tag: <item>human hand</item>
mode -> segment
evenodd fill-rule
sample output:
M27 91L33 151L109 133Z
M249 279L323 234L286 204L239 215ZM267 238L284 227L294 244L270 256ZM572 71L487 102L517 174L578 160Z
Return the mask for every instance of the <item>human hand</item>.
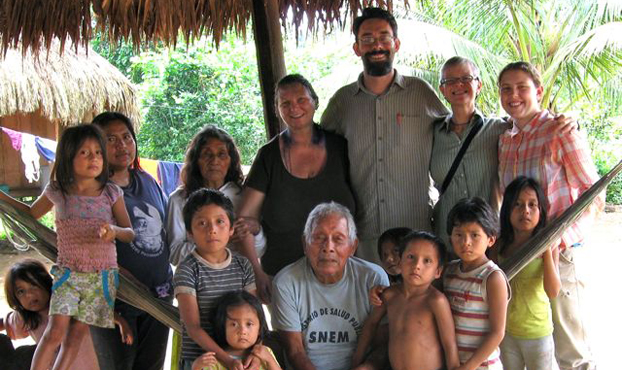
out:
M251 217L238 217L234 224L234 239L236 236L241 239L249 234L256 235L259 233L260 227L259 221L255 218Z
M385 286L378 285L371 288L369 294L369 301L371 305L376 306L380 306L383 304L381 296L384 291L384 290L389 287Z
M578 124L576 120L572 117L568 117L563 114L559 114L552 118L547 120L546 123L552 121L554 122L555 132L561 134L565 134L570 132L578 128Z
M229 370L245 370L245 368L241 360L231 358L228 362L227 360L227 364L226 368Z
M208 368L212 366L217 365L217 360L214 352L207 352L195 359L193 363L192 364L192 370L202 370L206 368Z
M268 348L260 343L255 345L254 344L251 354L266 363L271 361L273 357Z
M246 359L244 362L244 369L247 370L258 370L260 369L263 361L252 352L251 353ZM253 350L254 352L254 347Z
M128 323L123 317L119 315L115 315L115 321L118 326L119 326L121 338L122 342L127 345L132 345L133 343L133 333L131 328Z
M257 270L259 271L255 271L255 281L257 289L257 293L258 297L262 303L267 304L271 304L272 288L272 277L268 275L262 270Z
M98 235L101 240L105 242L111 242L115 240L116 236L116 230L114 226L107 223L100 228Z

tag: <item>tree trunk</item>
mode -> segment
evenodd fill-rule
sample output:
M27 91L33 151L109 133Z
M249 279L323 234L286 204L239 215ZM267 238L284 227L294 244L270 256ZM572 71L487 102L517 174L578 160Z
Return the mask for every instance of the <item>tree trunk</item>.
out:
M278 4L278 0L252 0L253 4L253 27L257 56L261 91L264 111L264 118L268 140L277 135L281 130L281 125L275 108L274 89L276 82L286 74L282 41Z

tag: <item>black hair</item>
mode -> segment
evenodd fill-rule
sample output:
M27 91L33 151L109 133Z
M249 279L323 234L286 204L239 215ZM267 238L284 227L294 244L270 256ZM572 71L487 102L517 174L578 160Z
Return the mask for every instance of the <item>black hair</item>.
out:
M402 238L399 244L399 253L401 258L410 243L421 240L430 242L433 245L437 252L439 264L439 267L443 267L447 258L446 246L442 239L431 233L424 231L413 231L408 234Z
M75 126L69 127L64 130L57 145L56 154L56 158L51 172L50 179L63 195L67 195L70 188L74 181L73 161L83 143L88 139L93 139L99 143L103 160L102 173L94 179L100 183L102 189L108 181L109 176L106 146L101 129L97 126L90 124L80 124Z
M310 82L303 76L299 74L290 74L283 77L275 84L275 88L274 92L275 96L275 107L278 112L278 91L285 86L291 86L289 85L299 84L303 86L306 90L314 102L315 109L318 109L319 105L319 98Z
M30 311L25 309L20 302L17 296L16 287L16 280L22 280L32 285L37 286L51 294L53 280L46 268L40 261L32 258L28 258L17 262L10 267L5 276L4 285L5 295L8 305L13 309L20 314L24 321L24 327L28 330L35 330L42 323L41 318L37 312Z
M505 190L500 213L500 247L499 252L502 253L506 247L514 241L514 229L511 223L511 214L520 194L524 189L529 188L533 189L536 194L539 210L539 221L532 233L534 235L546 225L547 213L547 199L540 185L535 179L524 176L519 176L510 183Z
M192 220L197 211L204 206L215 205L222 208L226 213L232 227L235 220L233 205L230 199L221 192L217 190L202 188L201 189L194 191L187 199L182 211L184 223L187 231L192 233Z
M210 139L216 139L226 144L228 154L230 158L230 164L224 179L224 183L231 182L235 183L241 188L243 180L243 175L239 151L232 137L224 130L213 125L207 125L198 133L193 138L186 151L184 163L180 176L180 180L187 196L204 186L204 180L201 174L200 167L198 163L203 148Z
M395 228L391 228L384 231L380 236L377 243L377 252L381 260L382 258L382 245L387 242L390 242L399 246L400 240L413 231L412 229L405 227L397 227Z
M464 198L457 202L451 210L450 210L447 221L447 232L450 236L455 225L456 226L466 223L474 222L480 225L487 236L492 237L498 237L498 217L487 202L478 197L473 197L471 198Z
M213 317L213 321L215 337L214 338L216 342L221 348L225 348L229 346L226 340L226 326L227 312L229 308L247 305L252 307L256 313L259 320L259 324L258 343L264 340L268 333L268 329L267 324L261 303L258 298L244 290L227 292L220 300Z
M383 9L374 7L368 7L363 10L362 15L355 18L353 24L353 31L356 41L358 41L358 33L361 26L364 21L371 19L380 19L384 20L389 24L392 29L394 38L398 36L398 30L397 23L393 15L387 11Z
M131 165L130 168L137 170L142 170L140 164L138 148L138 144L136 134L133 125L132 121L128 117L121 113L117 112L111 112L107 111L102 113L98 115L92 120L92 124L96 125L104 130L107 126L115 121L119 121L123 123L127 128L131 135L134 141L135 149L135 156L134 160Z

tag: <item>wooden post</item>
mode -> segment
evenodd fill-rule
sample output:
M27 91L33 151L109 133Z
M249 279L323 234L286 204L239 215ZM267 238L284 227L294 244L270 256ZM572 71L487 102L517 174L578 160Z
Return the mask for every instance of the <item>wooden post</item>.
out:
M253 29L255 41L259 73L260 84L264 111L264 117L268 139L277 135L281 130L281 125L275 109L274 98L274 86L279 79L286 75L279 14L278 0L252 0L253 6Z

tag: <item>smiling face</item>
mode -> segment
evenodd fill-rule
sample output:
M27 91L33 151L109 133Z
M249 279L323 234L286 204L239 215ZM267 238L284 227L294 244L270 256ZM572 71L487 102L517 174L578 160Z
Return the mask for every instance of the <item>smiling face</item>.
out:
M209 204L198 209L192 217L191 224L191 231L189 235L195 243L197 252L201 257L210 262L215 263L223 262L227 257L226 248L228 242L234 231L226 211L220 206L213 204Z
M224 142L215 138L210 138L202 148L198 160L198 164L205 186L214 189L218 189L223 185L231 163L231 158L228 151L227 144Z
M376 18L372 18L364 21L360 26L357 36L357 41L354 43L353 48L357 56L361 57L364 65L364 69L367 74L373 76L385 76L393 71L393 62L395 54L400 49L400 40L394 36L393 31L389 23L385 20Z
M400 274L400 267L399 265L400 261L399 246L391 241L385 241L381 246L381 263L384 270L390 275L396 276Z
M496 239L494 236L488 236L480 224L476 222L466 222L453 227L450 238L453 249L456 254L461 260L464 268L469 271L482 265L488 261L485 253L487 249L493 245Z
M440 277L442 269L439 264L439 255L436 247L428 240L417 239L408 243L401 257L400 266L402 277L405 285L412 286L422 286L429 285L431 282Z
M440 85L440 90L445 98L450 104L452 108L465 106L474 111L476 97L481 90L482 84L476 73L468 63L462 63L447 67L442 72L442 80L447 82ZM463 82L459 80L470 76L478 78L471 81L472 82Z
M356 249L357 241L350 245L348 233L348 227L347 220L339 215L335 214L329 214L318 221L317 225L311 234L311 244L305 243L305 254L313 270L315 275L320 282L326 284L331 284L339 281L343 275L348 258L352 256Z
M44 289L36 285L31 284L21 279L15 279L15 295L22 307L28 311L37 312L47 310L49 305L50 293Z
M292 130L308 129L312 127L316 107L316 103L303 85L299 83L285 85L280 87L277 92L277 103L279 115L291 131Z
M531 234L538 224L540 220L540 207L537 195L535 190L529 187L526 187L520 191L519 195L514 205L512 205L512 210L510 216L510 221L515 233L523 232Z
M136 144L131 133L125 124L120 119L109 123L102 129L106 137L108 162L110 170L114 172L121 171L128 169L134 161L136 156Z
M237 306L232 306L227 309L227 315L225 325L226 340L231 349L243 351L255 345L259 336L260 328L260 322L257 313L254 308L247 304Z
M73 159L73 174L74 180L89 179L94 179L102 173L103 167L103 156L100 144L97 140L89 138L82 143Z
M501 103L504 109L517 123L521 127L528 123L533 119L535 115L541 111L540 102L542 98L543 90L542 86L536 86L530 75L523 71L519 70L509 70L504 72L500 79L499 84Z

